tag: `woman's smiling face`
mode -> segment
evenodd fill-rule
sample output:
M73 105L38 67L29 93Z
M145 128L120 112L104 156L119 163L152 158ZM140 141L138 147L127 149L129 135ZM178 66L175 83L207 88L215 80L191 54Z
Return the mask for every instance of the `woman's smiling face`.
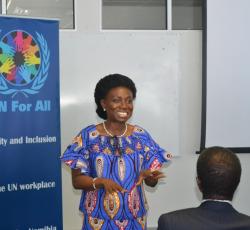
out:
M107 120L115 122L125 122L132 116L133 110L133 96L132 91L125 87L115 87L110 90L107 94L105 98L101 100L101 104L104 109L106 109L107 115Z

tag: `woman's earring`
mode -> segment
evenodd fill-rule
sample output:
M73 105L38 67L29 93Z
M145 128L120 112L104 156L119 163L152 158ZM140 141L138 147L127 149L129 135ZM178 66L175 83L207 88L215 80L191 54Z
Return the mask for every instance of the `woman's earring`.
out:
M103 107L103 111L106 111L105 107L104 109Z

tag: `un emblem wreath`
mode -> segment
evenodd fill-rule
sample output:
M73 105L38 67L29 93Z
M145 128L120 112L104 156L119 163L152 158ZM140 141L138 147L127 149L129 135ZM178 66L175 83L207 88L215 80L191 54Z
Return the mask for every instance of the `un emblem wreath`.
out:
M34 78L29 84L26 85L30 87L27 87L21 88L17 86L10 84L8 84L6 79L5 79L1 73L0 74L0 94L4 94L6 95L13 94L12 97L13 97L18 93L23 93L27 98L29 93L30 94L35 94L39 93L39 91L43 86L48 76L48 72L50 64L49 60L50 56L50 51L48 48L47 42L43 36L43 35L36 32L37 38L38 44L39 42L39 47L41 50L41 58L42 56L41 64L39 70L39 71Z

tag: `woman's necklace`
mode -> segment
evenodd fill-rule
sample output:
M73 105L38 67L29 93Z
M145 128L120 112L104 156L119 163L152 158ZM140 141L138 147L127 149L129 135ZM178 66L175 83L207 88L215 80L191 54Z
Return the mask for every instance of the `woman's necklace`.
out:
M113 137L116 135L114 135L110 132L108 131L105 125L105 122L101 123L103 124L103 127L105 131L109 136ZM124 132L120 135L118 136L117 134L117 137L122 137L126 134L127 130L127 123L125 123L125 128Z

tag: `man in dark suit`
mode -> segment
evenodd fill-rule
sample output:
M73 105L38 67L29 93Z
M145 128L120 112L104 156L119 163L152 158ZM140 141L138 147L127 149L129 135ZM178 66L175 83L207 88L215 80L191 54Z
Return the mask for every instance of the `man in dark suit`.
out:
M238 157L228 149L221 147L210 147L202 152L199 157L197 163L197 184L203 196L203 201L199 207L180 210L161 215L158 221L158 230L250 230L250 217L240 213L234 209L231 203L234 193L240 181L241 173L241 166Z

